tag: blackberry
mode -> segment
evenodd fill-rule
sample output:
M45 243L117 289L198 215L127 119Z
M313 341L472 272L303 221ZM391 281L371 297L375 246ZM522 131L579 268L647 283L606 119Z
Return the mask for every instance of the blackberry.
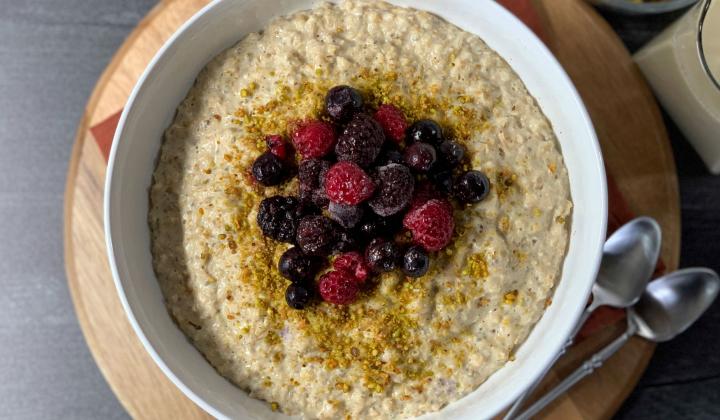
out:
M276 240L283 242L291 242L295 239L298 222L298 200L293 197L278 196L268 197L261 202L257 216L257 222L264 235Z
M487 196L490 190L490 184L489 180L485 174L479 171L474 170L470 170L459 176L454 182L452 191L455 198L461 202L467 204L480 202Z
M296 237L296 241L300 248L304 253L309 255L324 256L330 255L333 251L338 239L338 235L336 227L331 220L323 216L307 216L301 219L297 227Z
M324 209L328 208L330 201L324 189L318 189L313 191L312 198L312 203L319 207Z
M328 92L325 99L325 108L328 115L336 121L341 122L348 121L354 113L362 110L363 102L362 98L358 91L349 86L343 85L332 87Z
M315 256L305 255L299 247L292 247L285 251L281 256L278 265L279 272L286 278L295 283L311 282L322 266L323 259Z
M438 148L439 156L439 160L443 166L449 169L457 167L462 161L466 152L465 147L458 143L453 141L443 141Z
M281 159L270 152L265 152L258 157L254 162L252 166L252 173L254 178L263 185L268 186L278 185L283 182L287 175L287 171Z
M298 169L299 191L300 199L304 202L312 203L321 208L327 208L329 200L324 190L323 180L332 163L325 160L315 159L306 159L300 162Z
M346 205L333 202L330 202L328 207L329 217L341 226L345 228L353 228L361 219L363 215L363 208L359 206Z
M427 273L429 266L429 257L427 252L420 246L410 246L405 252L402 259L402 266L401 266L403 273L410 277L419 277Z
M363 113L357 113L352 118L339 137L335 149L336 156L339 161L348 161L353 162L362 167L367 167L377 158L385 139L382 127L368 115Z
M415 181L413 176L408 168L400 164L392 163L378 168L377 168L374 174L373 179L377 187L376 193L374 197L369 200L369 205L375 213L381 216L389 216L397 213L407 207L411 200Z
M408 143L419 142L423 142L433 144L439 144L443 139L443 135L442 130L438 123L432 120L427 119L417 121L408 128L406 132L406 140Z
M293 283L288 286L286 290L285 297L287 303L291 308L300 310L305 308L310 302L312 298L312 293L309 288L303 285Z
M411 145L404 150L404 160L407 166L419 173L427 173L433 166L437 159L435 148L431 144L418 142Z
M299 183L298 188L298 196L301 202L313 203L312 202L312 194L314 190L305 186Z
M312 189L301 184L299 186L299 197L302 203L319 208L327 208L329 203L329 199L326 194L323 188Z
M321 187L322 180L325 174L332 164L329 161L317 159L303 159L298 166L298 179L300 184L310 187L312 189L316 189Z
M366 249L365 258L369 267L376 272L387 272L393 270L397 265L399 259L400 253L398 246L393 242L380 238L376 238L370 243Z

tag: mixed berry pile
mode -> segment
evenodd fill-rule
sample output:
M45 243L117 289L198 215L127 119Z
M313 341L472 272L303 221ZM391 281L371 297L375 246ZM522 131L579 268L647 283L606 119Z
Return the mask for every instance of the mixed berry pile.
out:
M311 120L294 123L290 128L290 144L280 135L266 136L268 150L257 158L252 167L253 179L265 186L279 185L297 174L299 183L298 196L274 196L264 199L260 204L257 221L264 235L278 241L295 244L281 255L278 266L279 272L292 282L286 291L286 301L291 308L301 309L310 304L317 293L325 301L340 305L352 303L372 276L399 268L408 277L419 277L427 273L430 263L429 253L441 250L451 242L455 227L450 197L465 205L479 202L487 196L490 186L488 178L479 170L463 170L467 152L461 144L445 138L441 127L433 120L420 120L409 124L401 110L390 104L383 104L373 113L364 107L362 96L353 87L335 86L328 91L325 101L326 120ZM332 269L315 280L333 254ZM295 151L300 156L299 164L294 157Z

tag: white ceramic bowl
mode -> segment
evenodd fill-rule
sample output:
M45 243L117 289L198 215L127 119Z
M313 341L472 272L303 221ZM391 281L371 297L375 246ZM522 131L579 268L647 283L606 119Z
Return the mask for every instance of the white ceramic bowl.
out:
M187 21L156 55L134 88L116 131L107 172L105 195L105 230L110 263L118 292L129 319L142 343L161 369L189 398L216 417L243 418L263 418L279 416L220 376L190 343L168 315L151 265L150 236L147 220L149 187L163 132L199 72L212 57L241 39L245 34L262 29L273 17L312 7L312 0L216 0ZM603 162L591 121L572 83L550 52L518 19L491 0L399 0L392 3L430 11L481 37L515 69L552 123L560 143L569 175L574 208L570 242L562 276L550 306L517 353L515 359L493 375L473 393L428 417L467 418L487 418L497 413L509 404L538 377L561 347L584 307L597 271L606 227L607 198Z

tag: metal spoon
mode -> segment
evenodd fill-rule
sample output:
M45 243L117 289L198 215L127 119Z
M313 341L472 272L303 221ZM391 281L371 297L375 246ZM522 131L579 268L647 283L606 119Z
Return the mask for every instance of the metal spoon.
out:
M661 241L661 229L655 220L649 217L639 217L628 222L610 236L603 247L603 253L597 279L592 289L592 302L586 308L564 346L542 374L515 402L505 416L504 420L513 418L527 398L539 384L553 365L567 350L573 343L575 336L592 313L601 306L610 306L620 308L625 308L636 303L644 290L648 280L653 273L659 257Z
M684 331L696 321L712 303L720 291L720 277L712 270L705 268L689 268L666 275L648 284L641 298L635 306L628 309L627 326L626 332L590 358L580 367L518 417L519 420L529 419L583 378L593 372L626 343L629 338L636 334L648 340L655 342L668 341Z

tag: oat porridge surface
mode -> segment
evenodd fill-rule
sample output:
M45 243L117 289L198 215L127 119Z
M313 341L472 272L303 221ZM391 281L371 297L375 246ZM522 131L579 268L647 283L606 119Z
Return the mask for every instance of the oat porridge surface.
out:
M218 372L257 398L267 401L273 410L309 418L402 418L435 411L471 392L509 361L550 302L566 251L571 210L568 177L552 127L511 67L480 39L431 14L378 2L345 1L339 5L327 4L272 21L261 33L251 34L212 60L201 72L165 135L151 189L150 223L154 267L172 317ZM269 189L254 184L248 171L254 159L264 151L263 136L269 133L285 133L290 121L319 115L327 88L340 84L356 86L371 106L393 102L411 119L432 118L467 147L472 167L486 172L492 183L490 196L482 203L455 212L456 230L452 246L432 256L431 272L417 279L406 278L396 271L378 276L377 286L346 307L320 303L299 311L286 306L283 293L289 282L277 272L278 257L290 246L264 238L255 221L259 203L265 196L296 194L297 180Z

